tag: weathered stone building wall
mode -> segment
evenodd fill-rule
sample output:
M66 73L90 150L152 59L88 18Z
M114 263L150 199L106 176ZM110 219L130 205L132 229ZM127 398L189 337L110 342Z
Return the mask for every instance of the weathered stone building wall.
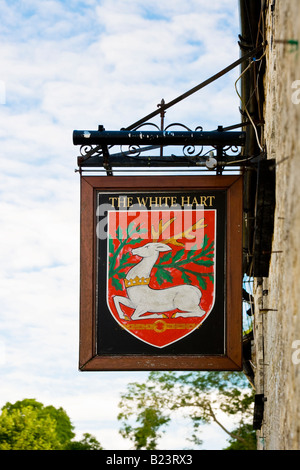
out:
M266 13L265 32L267 41L265 82L264 129L264 140L269 158L274 158L276 162L276 205L269 277L254 282L255 304L255 321L254 325L255 349L254 361L257 393L263 393L265 398L263 424L258 434L258 449L275 450L300 450L300 444L300 45L298 50L296 44L281 41L300 41L300 0L269 0L266 4Z

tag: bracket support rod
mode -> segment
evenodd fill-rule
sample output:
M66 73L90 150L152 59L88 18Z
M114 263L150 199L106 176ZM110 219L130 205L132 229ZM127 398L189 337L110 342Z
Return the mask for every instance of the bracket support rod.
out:
M181 101L218 79L246 61L255 57L263 48L265 44L262 44L245 54L240 58L222 70L203 82L197 85L188 91L179 96L168 103L164 103L156 110L126 128L128 130L133 129L137 127L141 124L150 119Z

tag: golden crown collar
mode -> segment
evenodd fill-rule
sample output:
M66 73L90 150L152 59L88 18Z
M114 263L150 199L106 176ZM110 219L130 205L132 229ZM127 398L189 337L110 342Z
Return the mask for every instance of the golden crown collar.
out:
M126 288L129 287L145 285L148 285L150 282L150 277L148 278L141 277L143 278L141 278L137 276L133 279L128 279L130 280L125 279L125 286Z

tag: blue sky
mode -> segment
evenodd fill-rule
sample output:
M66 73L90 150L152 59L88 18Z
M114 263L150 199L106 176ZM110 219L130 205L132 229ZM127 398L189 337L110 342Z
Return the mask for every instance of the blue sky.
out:
M1 372L0 405L31 397L44 403L63 407L70 417L79 436L84 432L93 433L106 449L128 449L131 445L118 435L117 406L121 392L125 390L128 382L145 378L146 373L83 373L78 371L79 257L79 176L75 172L78 149L72 145L72 130L77 129L96 129L100 123L107 129L116 130L129 125L155 109L163 97L167 103L239 58L238 38L239 28L237 0L155 0L148 2L141 0L89 0L85 1L33 0L1 0L0 51L1 88L0 121L1 154L0 217L1 228L0 339L0 362ZM166 123L181 122L192 128L202 125L205 131L239 122L239 104L233 85L239 70L235 71L167 111ZM182 437L188 430L176 425L161 441L160 448L179 449L186 445ZM219 448L226 440L224 433L210 426L203 435L204 447Z

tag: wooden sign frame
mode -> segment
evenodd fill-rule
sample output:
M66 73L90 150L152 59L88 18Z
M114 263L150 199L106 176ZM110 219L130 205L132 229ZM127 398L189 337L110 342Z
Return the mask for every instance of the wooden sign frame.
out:
M80 253L80 329L79 370L84 371L127 370L242 370L242 212L243 177L239 175L229 176L122 176L118 177L100 176L81 176ZM186 345L181 349L176 350L177 345L167 353L160 349L145 345L145 353L142 345L137 353L126 349L126 343L120 353L118 349L118 338L127 338L129 334L116 323L114 328L119 328L123 336L118 331L112 346L117 349L111 352L108 346L103 354L99 348L99 331L105 333L106 325L102 321L102 308L108 309L102 300L99 308L99 289L101 289L98 278L99 258L105 264L104 253L98 253L97 226L97 216L98 194L113 195L117 198L119 194L140 194L149 193L158 194L162 191L166 194L184 194L188 192L196 195L215 194L224 202L224 207L218 211L223 222L224 241L222 254L223 264L222 273L218 275L223 287L223 297L219 302L217 309L224 312L218 314L224 317L224 350L220 353L197 351L197 339L189 347L189 342L194 333L184 340ZM218 331L211 326L209 331Z

